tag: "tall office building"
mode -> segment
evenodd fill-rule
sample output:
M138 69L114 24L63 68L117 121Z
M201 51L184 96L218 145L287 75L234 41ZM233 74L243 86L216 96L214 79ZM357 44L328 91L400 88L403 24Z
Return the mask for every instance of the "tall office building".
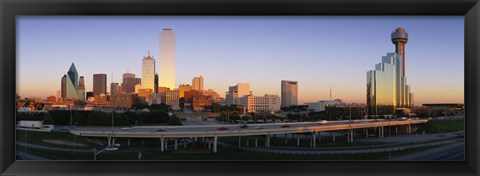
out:
M175 56L175 34L172 29L168 28L164 28L166 29L163 29L160 35L159 44L159 80L159 87L167 87L171 89L174 89L176 84L175 83Z
M107 75L105 74L94 74L93 77L93 91L94 95L106 94L107 86Z
M403 74L403 64L402 57L395 53L387 53L387 55L382 57L382 61L378 64L375 65L375 70L371 70L367 72L367 101L368 111L370 115L376 115L391 114L395 112L395 108L407 107L411 107L412 105L411 97L413 96L407 83L406 77Z
M270 95L266 94L263 96L254 96L250 94L238 98L239 104L244 106L245 107L247 112L266 113L275 113L275 112L280 110L280 97L277 96L279 95Z
M74 63L72 63L71 66L68 71L62 78L61 82L61 86L62 98L67 99L78 99L78 73L75 67Z
M123 92L126 93L131 93L135 92L135 88L136 82L135 74L131 73L124 73L123 76L123 80L121 86Z
M80 76L78 88L78 99L81 100L85 100L85 84L84 77L82 76Z
M408 41L408 34L405 29L399 27L392 32L391 37L392 43L395 44L395 50L397 54L401 56L402 60L402 76L405 76L405 63L406 65L405 58L405 46Z
M150 55L150 51L148 51L148 55L142 59L142 88L145 89L151 89L152 91L155 90L155 62L154 58Z
M110 90L110 95L113 95L121 93L121 87L119 83L114 83L112 82L110 87L111 91Z
M192 80L192 85L194 90L204 90L204 85L203 76L201 75L198 77L194 77Z
M226 105L239 104L238 99L240 97L242 97L246 95L250 95L251 94L250 87L249 83L238 83L238 84L234 86L230 86L228 92L226 92L226 96L225 101L226 101Z
M282 80L281 83L281 107L286 107L298 105L298 85L297 81L290 81Z

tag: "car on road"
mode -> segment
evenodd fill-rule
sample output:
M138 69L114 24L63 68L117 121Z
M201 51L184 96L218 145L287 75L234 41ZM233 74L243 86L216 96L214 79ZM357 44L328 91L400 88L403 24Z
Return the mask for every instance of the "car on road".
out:
M167 130L164 129L159 129L155 131L159 132L163 132Z
M243 124L239 126L241 127L239 128L245 128L249 127L245 124Z
M257 129L264 129L266 127L262 126L258 126L258 127L255 128Z
M125 128L121 128L121 130L125 130L124 131L132 129L129 127L123 127Z
M319 124L327 124L329 122L326 120L323 120L319 121Z
M224 127L221 127L217 128L217 130L224 131L224 130L228 130L228 128Z
M112 146L108 146L110 147L105 148L105 150L110 151L117 151L118 149L119 148Z
M287 128L291 126L287 124L286 124L285 124L280 127L282 128Z

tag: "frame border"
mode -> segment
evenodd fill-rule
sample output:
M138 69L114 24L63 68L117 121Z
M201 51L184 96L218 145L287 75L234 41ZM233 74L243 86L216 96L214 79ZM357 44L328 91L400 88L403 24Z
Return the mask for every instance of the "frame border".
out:
M480 46L479 34L480 30L480 5L477 0L341 0L279 0L275 1L265 0L232 0L227 2L220 0L205 0L201 2L193 0L107 0L103 1L85 0L0 0L0 52L1 56L0 63L0 171L1 175L228 175L243 175L247 174L264 175L417 175L478 175L480 166L479 160L480 156L479 123L478 117L479 113L478 103L480 98L478 93ZM16 15L235 15L387 15L461 15L465 17L465 79L464 83L466 112L465 125L466 136L465 141L465 161L440 161L436 162L400 161L389 162L381 161L220 161L39 161L15 161L15 114L14 107L16 84L16 50L15 19Z

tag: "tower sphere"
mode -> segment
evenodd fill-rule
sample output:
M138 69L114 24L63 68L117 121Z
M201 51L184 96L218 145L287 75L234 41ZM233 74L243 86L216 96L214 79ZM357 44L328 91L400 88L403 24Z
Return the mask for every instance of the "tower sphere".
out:
M391 35L392 43L396 44L398 42L402 42L407 43L408 39L408 34L406 30L402 28L398 27L400 28L397 28L393 31Z

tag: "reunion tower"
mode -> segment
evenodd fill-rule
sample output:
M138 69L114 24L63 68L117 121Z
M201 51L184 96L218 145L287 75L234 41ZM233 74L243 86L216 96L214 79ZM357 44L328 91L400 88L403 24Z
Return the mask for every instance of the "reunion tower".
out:
M402 56L402 76L405 76L405 46L408 40L408 34L405 29L398 27L400 28L397 28L392 32L391 37L392 43L395 44L396 49L396 53L401 56Z

